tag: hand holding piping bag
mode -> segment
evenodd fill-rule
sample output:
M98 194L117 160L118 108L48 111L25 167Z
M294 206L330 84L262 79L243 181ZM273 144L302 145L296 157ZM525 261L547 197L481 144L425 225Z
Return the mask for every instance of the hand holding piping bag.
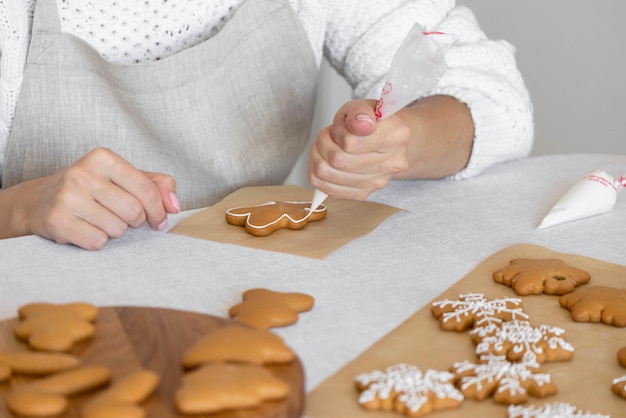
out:
M395 54L381 95L377 102L374 114L379 121L385 119L415 100L423 96L436 85L447 69L445 54L454 41L453 37L440 32L425 32L419 24L415 23ZM316 188L311 205L311 212L318 208L329 195Z

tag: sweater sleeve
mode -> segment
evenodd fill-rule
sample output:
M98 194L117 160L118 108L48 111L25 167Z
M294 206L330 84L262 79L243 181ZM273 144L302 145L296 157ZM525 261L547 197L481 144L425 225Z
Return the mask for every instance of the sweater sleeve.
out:
M341 23L330 17L326 38L337 36L345 41L328 40L325 45L325 53L329 61L346 79L352 85L354 98L378 98L394 53L414 23L418 22L426 29L446 32L455 36L457 41L447 54L448 69L438 84L428 95L446 95L454 97L468 106L474 122L475 134L471 157L466 167L450 178L463 179L475 176L491 165L508 160L528 156L532 147L534 131L532 106L528 92L515 60L515 48L505 41L494 41L487 38L478 25L472 12L464 7L454 7L454 1L421 0L405 1L390 1L387 10L376 12L374 0L362 0L360 10L366 12L369 28L364 25L352 24L352 33L348 37L339 27ZM373 8L368 9L369 2Z

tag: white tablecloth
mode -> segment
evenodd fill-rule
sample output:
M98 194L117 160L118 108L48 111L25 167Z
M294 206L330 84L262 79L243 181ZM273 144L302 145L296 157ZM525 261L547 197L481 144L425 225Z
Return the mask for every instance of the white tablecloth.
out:
M223 244L140 228L112 241L101 251L89 252L71 246L59 245L38 237L25 237L0 241L0 319L14 317L18 306L35 301L63 302L86 301L102 306L123 305L167 307L227 316L228 308L241 300L241 292L253 287L264 287L275 290L304 292L315 296L316 304L312 311L301 315L297 325L276 330L299 355L305 368L307 390L311 389L462 277L491 254L516 243L530 243L544 246L559 252L574 253L626 265L626 191L620 194L616 205L611 213L542 230L535 229L546 213L573 184L593 169L601 168L615 176L626 175L626 156L602 155L560 155L537 157L498 165L474 179L463 181L397 181L372 196L374 200L404 209L388 219L371 233L351 242L323 260L313 259ZM195 211L170 217L170 225L174 224Z

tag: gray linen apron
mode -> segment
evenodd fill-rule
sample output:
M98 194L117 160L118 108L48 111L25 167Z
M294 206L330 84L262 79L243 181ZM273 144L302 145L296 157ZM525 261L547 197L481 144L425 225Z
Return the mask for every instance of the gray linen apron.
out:
M74 36L61 33L56 0L37 0L31 41L23 82L7 151L7 159L1 185L7 187L26 180L51 174L70 165L95 147L108 147L140 169L171 174L177 182L177 194L184 210L211 205L232 191L245 185L282 184L303 150L310 129L316 93L318 70L310 43L296 15L286 0L252 0L245 2L219 33L203 43L158 61L128 65L109 64L90 46Z

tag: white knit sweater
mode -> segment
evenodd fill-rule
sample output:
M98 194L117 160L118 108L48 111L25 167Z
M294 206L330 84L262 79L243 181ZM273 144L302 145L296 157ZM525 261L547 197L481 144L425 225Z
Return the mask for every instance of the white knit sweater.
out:
M378 98L394 52L415 21L427 29L453 33L459 40L447 55L449 70L432 93L452 95L467 104L471 111L475 126L475 140L471 159L467 168L454 177L459 179L474 176L493 163L526 156L530 152L533 136L532 108L527 90L515 63L513 47L504 41L490 41L479 28L471 12L467 8L455 7L455 0L289 0L307 33L319 66L323 54L353 88L354 97ZM78 37L87 42L108 61L120 64L130 64L163 58L208 39L222 28L245 0L57 0L62 31ZM6 147L20 89L29 42L35 0L0 0L0 174L4 166Z

